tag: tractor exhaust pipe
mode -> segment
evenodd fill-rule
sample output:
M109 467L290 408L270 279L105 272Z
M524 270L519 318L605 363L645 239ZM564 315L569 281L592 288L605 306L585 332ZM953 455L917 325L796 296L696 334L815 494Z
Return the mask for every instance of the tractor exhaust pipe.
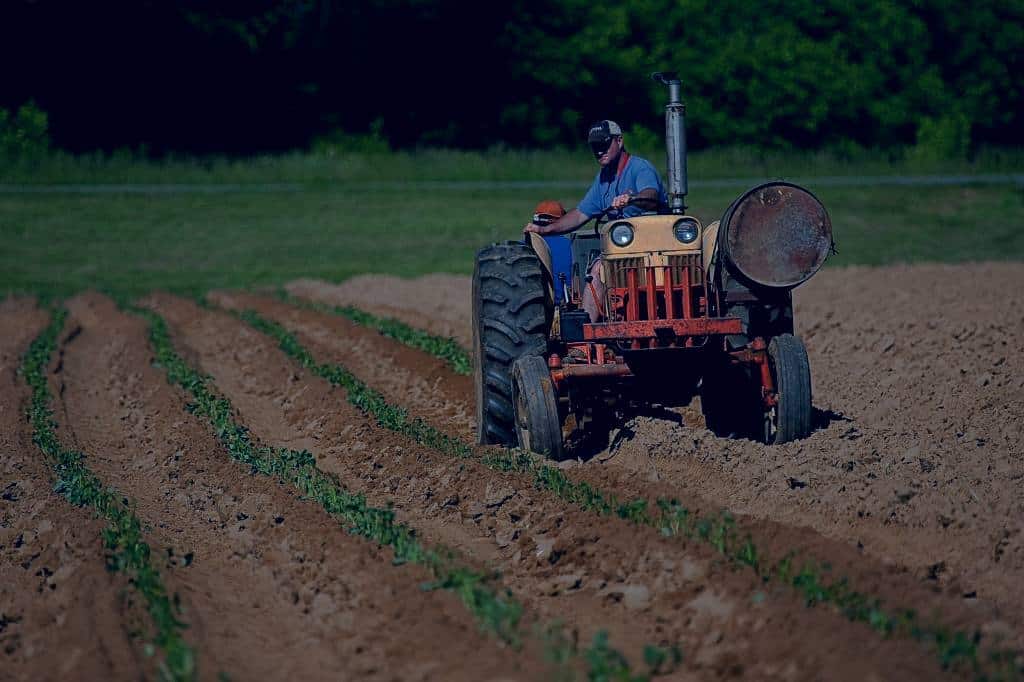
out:
M672 214L683 214L686 208L685 197L688 192L686 159L687 151L685 131L685 107L680 97L681 83L675 72L657 72L652 74L652 79L667 86L669 90L669 100L665 107L666 139L668 182L668 205Z

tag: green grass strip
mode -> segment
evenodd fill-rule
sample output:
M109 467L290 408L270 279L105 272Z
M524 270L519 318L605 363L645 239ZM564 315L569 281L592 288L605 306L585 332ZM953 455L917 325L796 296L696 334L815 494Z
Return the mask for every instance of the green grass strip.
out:
M734 563L753 569L765 582L776 582L790 586L802 594L808 606L831 605L851 621L865 623L882 636L907 636L932 646L943 668L969 669L980 680L1020 680L1024 670L1015 651L982 649L980 632L969 633L936 625L926 625L913 610L886 610L880 600L855 590L844 577L832 579L829 565L808 560L798 563L793 553L775 562L764 561L751 537L740 533L733 518L725 512L708 517L695 516L674 499L656 498L653 502L640 498L625 503L586 482L573 482L562 470L547 464L542 458L522 450L490 448L480 461L494 470L532 475L536 487L553 493L562 500L603 516L616 516L636 524L652 527L667 536L681 536L704 541ZM383 395L366 385L340 364L319 364L310 352L284 327L249 310L235 314L253 327L275 339L281 349L308 370L347 390L349 402L376 420L378 424L446 454L465 458L476 457L472 446L438 430L419 419L411 418L405 409L389 404Z
M56 472L55 491L75 505L92 507L110 523L102 532L109 570L125 573L134 589L143 597L156 631L146 651L158 649L164 653L158 669L161 679L176 681L193 680L196 676L195 656L192 648L185 643L181 633L188 626L180 620L176 601L169 597L158 570L151 560L151 549L142 537L141 520L134 514L131 503L115 491L104 487L101 481L84 463L84 454L64 449L56 436L47 377L48 366L67 314L62 308L54 313L48 326L32 343L24 357L21 371L32 391L31 403L27 415L33 429L33 441L47 457Z
M469 353L453 338L434 335L392 318L382 318L353 306L335 306L311 301L294 296L280 288L276 293L281 300L301 308L338 315L344 317L357 324L379 331L382 335L445 361L456 374L467 376L472 375L473 369Z
M310 452L254 445L246 428L234 421L235 410L228 399L215 393L211 379L192 368L175 352L164 320L157 313L144 309L130 309L148 320L150 341L155 352L157 365L165 370L169 382L185 389L193 397L188 409L195 414L207 418L232 459L248 465L252 472L274 477L292 484L304 496L317 502L329 513L342 521L349 532L392 548L396 565L408 562L422 565L430 570L436 580L425 589L442 589L454 592L485 630L513 647L522 646L521 624L522 608L507 590L500 592L488 586L495 576L476 572L458 564L451 550L426 548L419 540L414 530L396 521L393 510L369 507L364 495L349 492L332 476L318 469ZM599 632L591 646L579 653L572 644L563 643L550 655L555 662L582 658L588 665L588 680L634 682L647 679L645 674L634 674L624 656L608 645L606 633ZM648 647L645 651L645 660L651 673L678 662L677 651ZM374 395L362 395L362 409L380 409L381 403ZM444 443L442 439L436 438L431 442Z

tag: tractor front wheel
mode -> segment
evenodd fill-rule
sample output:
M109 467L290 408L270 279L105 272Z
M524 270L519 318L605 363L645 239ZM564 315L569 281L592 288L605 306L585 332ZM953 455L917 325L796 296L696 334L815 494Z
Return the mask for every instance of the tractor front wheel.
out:
M534 356L524 356L514 362L512 370L512 393L516 435L519 446L527 450L559 461L563 456L563 444L561 419L559 414L557 398L544 357Z
M775 404L764 410L764 441L769 444L779 444L807 437L812 429L812 402L810 368L806 350L801 340L789 333L773 337L768 347L768 360L775 389Z

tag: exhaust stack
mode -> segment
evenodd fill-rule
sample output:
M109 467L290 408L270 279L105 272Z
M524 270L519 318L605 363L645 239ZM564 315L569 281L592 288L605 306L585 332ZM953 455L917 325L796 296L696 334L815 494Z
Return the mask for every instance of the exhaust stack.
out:
M687 183L685 120L685 106L680 98L681 83L675 72L657 72L652 74L652 79L667 86L669 90L669 100L665 108L666 141L668 180L668 205L672 214L683 214L686 208L685 197L688 192Z

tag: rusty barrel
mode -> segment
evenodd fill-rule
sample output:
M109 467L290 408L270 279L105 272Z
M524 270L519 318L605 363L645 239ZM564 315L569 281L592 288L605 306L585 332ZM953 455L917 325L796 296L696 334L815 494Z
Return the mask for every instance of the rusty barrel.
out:
M740 275L759 285L776 288L792 288L804 282L816 273L831 251L833 242L831 221L822 203L806 189L790 183L770 182L752 188L733 202L722 218L718 241L728 262Z

